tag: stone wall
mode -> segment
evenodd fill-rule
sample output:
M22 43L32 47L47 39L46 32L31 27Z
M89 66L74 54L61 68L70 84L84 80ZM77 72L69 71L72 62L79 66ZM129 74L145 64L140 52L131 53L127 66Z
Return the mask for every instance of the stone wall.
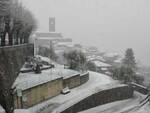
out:
M85 73L81 75L80 76L80 84L82 84L86 83L89 79L89 73Z
M60 113L76 113L80 111L86 110L100 105L115 101L120 100L131 98L133 96L133 92L132 88L126 85L125 86L113 88L112 89L108 89L100 91L97 93L92 95L76 104L65 110Z
M149 92L148 88L139 84L131 82L133 83L129 84L134 90L141 93L145 95L147 95Z
M33 44L22 44L24 45L20 45L5 47L0 47L0 77L1 75L4 79L4 80L8 81L7 84L7 85L11 86L18 75L18 74L20 71L20 69L23 65L27 56L33 56L34 53Z
M34 51L34 47L33 44L24 44L20 45L4 47L0 47L0 87L0 104L3 106L7 113L11 113L13 109L12 106L13 105L12 92L11 87L16 78L17 77L20 70L20 69L24 63L27 56L33 56Z
M66 88L64 87L69 87L70 89L76 87L80 85L80 73L79 75L73 76L69 78L64 79L63 82L63 87Z

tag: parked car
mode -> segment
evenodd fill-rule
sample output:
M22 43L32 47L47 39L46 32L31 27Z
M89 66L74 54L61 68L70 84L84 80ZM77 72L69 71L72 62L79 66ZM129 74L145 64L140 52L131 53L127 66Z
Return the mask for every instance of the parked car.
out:
M70 89L68 87L64 87L66 88L62 89L61 93L63 94L67 94L70 93Z

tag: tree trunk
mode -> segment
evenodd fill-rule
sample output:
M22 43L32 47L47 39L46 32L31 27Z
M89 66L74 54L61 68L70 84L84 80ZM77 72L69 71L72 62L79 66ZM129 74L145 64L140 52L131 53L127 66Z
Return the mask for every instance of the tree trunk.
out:
M16 34L16 40L15 44L18 45L19 43L19 31L17 31Z
M9 45L13 45L13 37L12 32L10 32L8 33L9 39Z
M6 34L6 32L2 32L1 37L1 46L5 46L6 44L5 38Z

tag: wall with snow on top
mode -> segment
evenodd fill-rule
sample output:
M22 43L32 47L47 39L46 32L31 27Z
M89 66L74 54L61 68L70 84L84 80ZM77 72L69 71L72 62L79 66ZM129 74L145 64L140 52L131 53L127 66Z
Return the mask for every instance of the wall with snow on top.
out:
M119 100L127 99L132 97L133 96L133 92L132 88L126 85L121 85L123 86L118 86L117 88L117 86L113 88L102 90L97 93L94 94L86 98L78 103L63 111L60 113L75 113L85 110L101 105L112 102Z

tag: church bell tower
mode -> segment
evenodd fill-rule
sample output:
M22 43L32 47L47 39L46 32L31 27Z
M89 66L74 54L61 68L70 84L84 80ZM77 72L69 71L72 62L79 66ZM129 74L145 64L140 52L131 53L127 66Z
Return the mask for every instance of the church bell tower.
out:
M49 32L55 32L55 17L50 17L49 20Z

